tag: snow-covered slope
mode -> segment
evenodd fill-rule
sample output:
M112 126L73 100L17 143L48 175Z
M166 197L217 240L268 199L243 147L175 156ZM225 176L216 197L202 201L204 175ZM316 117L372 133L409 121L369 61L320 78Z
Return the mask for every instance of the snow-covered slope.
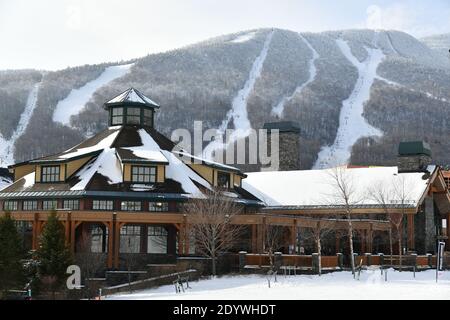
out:
M36 108L39 90L40 84L42 83L36 83L30 93L29 93L25 109L24 110L20 117L19 123L16 129L8 140L4 139L0 134L0 167L10 165L14 163L14 146L17 139L24 134L25 130L26 130L34 110Z
M295 95L301 94L304 88L305 88L311 83L315 80L317 73L317 69L315 64L316 60L320 58L320 56L316 50L313 47L309 41L303 36L300 33L299 36L302 40L312 52L312 58L309 62L309 77L306 82L305 82L295 89L295 90L291 95L287 97L283 97L279 103L273 108L272 112L276 117L281 117L284 111L284 107L287 102L293 99Z
M92 97L92 96L98 89L116 79L121 77L130 72L130 70L133 64L128 64L124 65L112 66L106 68L102 74L98 78L87 83L79 89L73 89L67 97L58 103L53 114L53 121L61 123L65 125L70 125L70 120L71 116L78 114Z
M340 115L338 132L335 141L333 145L324 147L320 152L316 163L314 169L320 169L332 167L338 165L343 165L348 163L351 156L351 148L361 137L376 136L382 136L382 132L371 126L363 116L364 108L364 103L370 99L370 92L375 79L377 78L377 68L385 57L381 49L366 48L369 57L361 64L352 53L348 43L340 39L336 41L340 49L344 55L358 71L358 79L352 92L349 98L343 102L343 106ZM377 38L374 38L374 45L377 46Z
M257 80L260 76L270 45L274 33L273 31L268 34L260 54L253 63L249 76L243 87L233 99L231 109L227 114L226 118L222 123L218 130L219 134L224 135L227 128L231 120L233 120L235 131L230 136L228 141L224 144L219 141L213 141L206 147L203 153L203 157L207 159L212 159L215 151L226 148L226 146L240 138L248 136L249 131L252 127L248 118L247 107L247 100L250 95L251 94Z

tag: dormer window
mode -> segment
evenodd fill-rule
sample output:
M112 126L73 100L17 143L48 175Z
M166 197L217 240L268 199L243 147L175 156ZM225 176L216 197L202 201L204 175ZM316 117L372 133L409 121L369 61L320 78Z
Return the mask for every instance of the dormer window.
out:
M220 188L224 188L229 189L230 187L230 174L225 172L218 172L217 177L217 186Z
M153 110L145 109L143 111L143 125L149 126L153 126Z
M135 183L155 183L156 181L156 176L157 168L152 166L132 166L132 182Z
M119 108L113 108L112 110L111 121L111 125L122 125L123 123L123 110L125 110L121 107L117 107Z
M41 173L41 182L59 182L60 180L60 167L59 165L57 166L42 166Z

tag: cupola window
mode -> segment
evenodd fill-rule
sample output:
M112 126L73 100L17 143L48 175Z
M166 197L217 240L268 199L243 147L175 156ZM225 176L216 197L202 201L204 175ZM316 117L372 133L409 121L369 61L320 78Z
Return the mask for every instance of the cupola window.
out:
M128 107L127 110L127 124L140 124L140 113L141 109L140 108L136 108Z
M123 123L123 108L121 107L119 108L113 108L112 110L111 121L111 125L122 125Z

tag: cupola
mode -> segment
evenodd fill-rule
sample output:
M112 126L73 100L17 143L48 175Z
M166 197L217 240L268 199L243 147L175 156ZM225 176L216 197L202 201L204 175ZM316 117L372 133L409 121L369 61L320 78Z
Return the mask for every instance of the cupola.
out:
M154 113L160 106L149 98L136 89L130 88L115 97L104 104L104 108L109 111L109 126L126 125L132 125L154 127Z

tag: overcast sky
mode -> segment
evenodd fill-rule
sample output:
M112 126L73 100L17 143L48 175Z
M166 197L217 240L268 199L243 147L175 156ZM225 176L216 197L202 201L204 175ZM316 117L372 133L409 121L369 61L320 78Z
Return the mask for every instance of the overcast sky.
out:
M407 32L417 37L450 32L450 0L320 0L125 0L0 0L0 69L11 69L32 68L54 70L77 65L124 60L179 47L223 34L263 27L274 27L300 31L319 31L356 28L396 29Z

